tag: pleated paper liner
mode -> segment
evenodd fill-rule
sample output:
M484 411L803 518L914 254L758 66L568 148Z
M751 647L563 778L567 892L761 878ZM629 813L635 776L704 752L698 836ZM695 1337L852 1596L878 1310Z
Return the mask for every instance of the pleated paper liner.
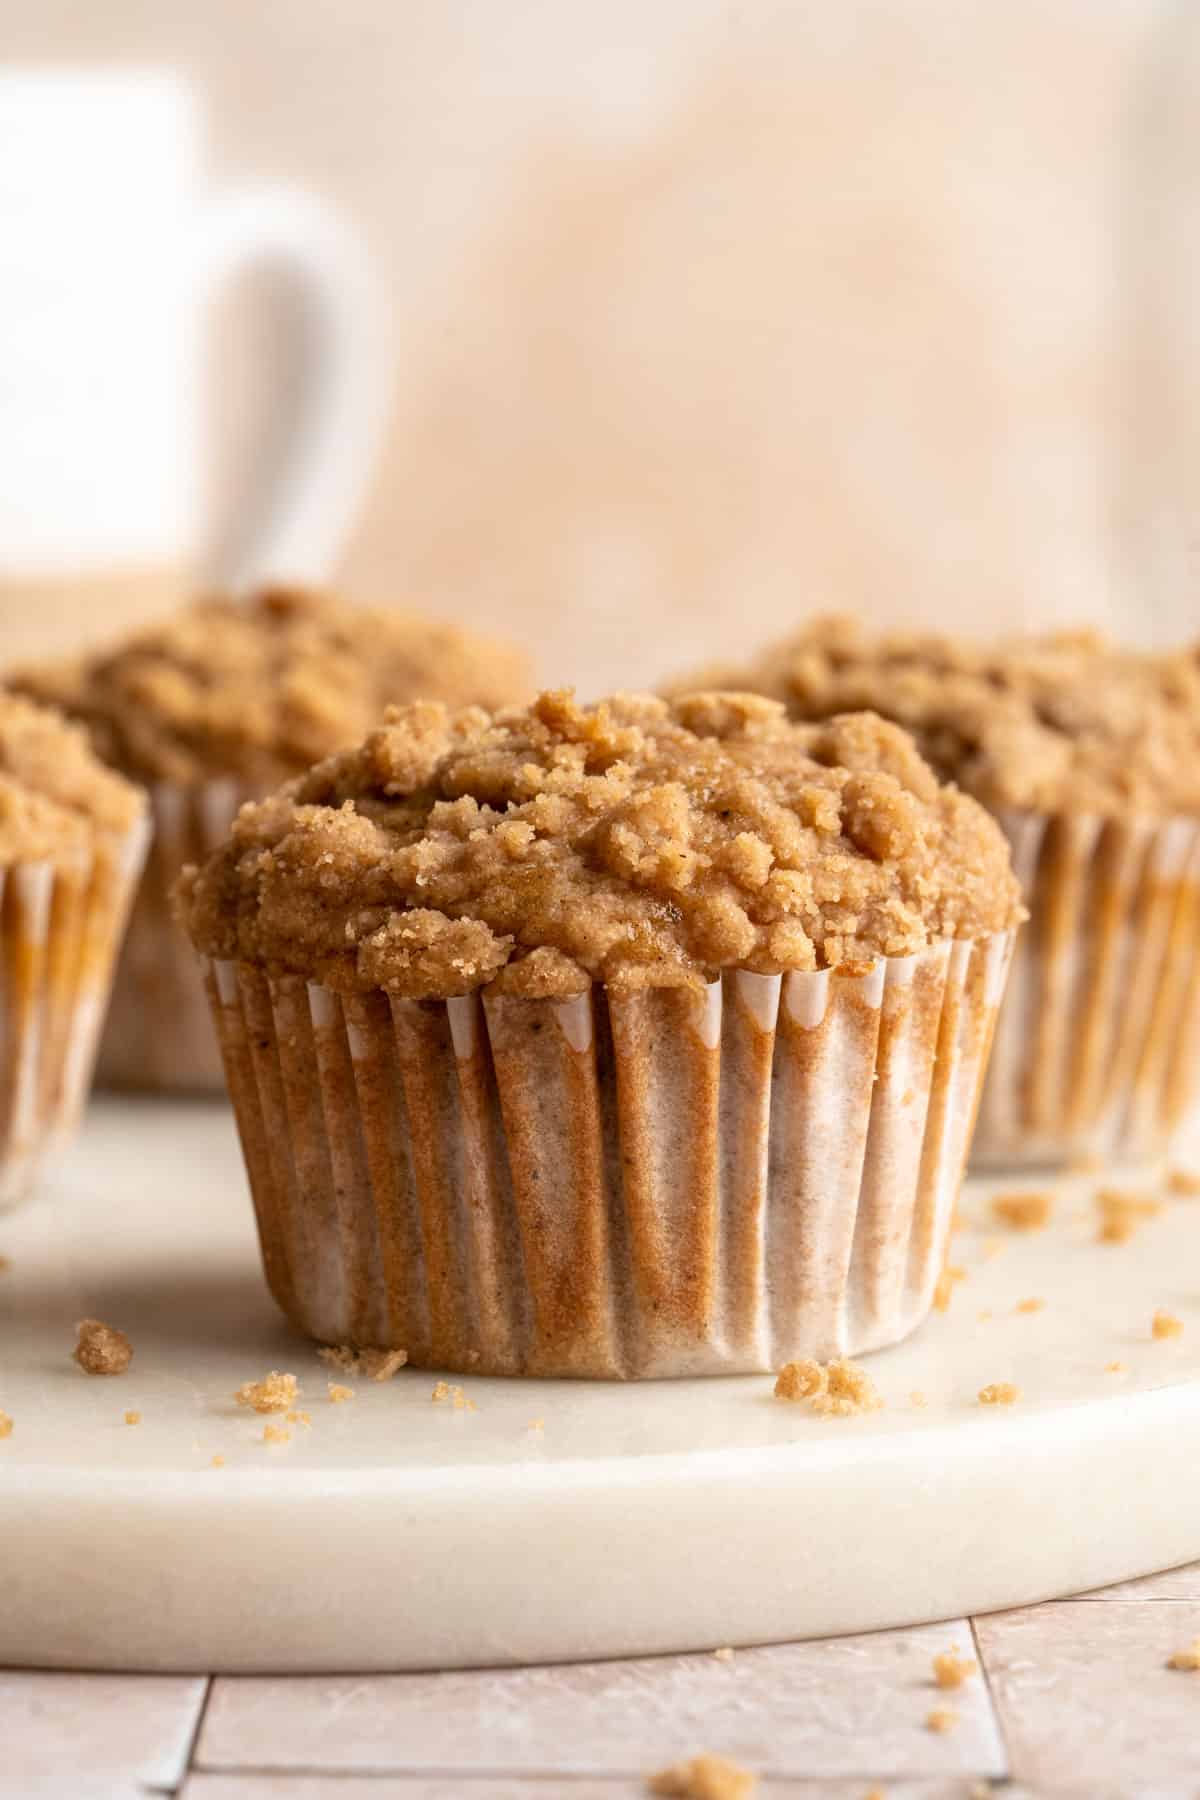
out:
M113 1087L170 1091L221 1091L224 1081L220 1052L194 951L172 915L171 891L185 863L204 861L227 837L233 818L249 792L233 780L215 780L190 788L163 782L150 789L153 838L118 966L110 1009L101 1042L97 1079Z
M1200 1096L1200 820L1107 820L1092 816L1026 814L1002 818L1031 917L1020 933L984 1094L972 1158L980 1166L1050 1166L1086 1155L1121 1161L1161 1156Z
M207 976L255 1202L267 1279L278 1302L298 1327L325 1343L405 1348L413 1365L493 1374L630 1378L770 1370L790 1358L855 1353L903 1338L927 1313L941 1266L1011 948L1009 935L834 972L767 977L732 971L704 990L591 991L565 1004L486 993L440 1003L336 994L292 976L273 977L247 962L210 964Z
M102 839L68 863L30 862L0 870L0 1208L24 1197L43 1167L74 1131L88 1093L116 956L147 847L149 827L143 819L121 840Z

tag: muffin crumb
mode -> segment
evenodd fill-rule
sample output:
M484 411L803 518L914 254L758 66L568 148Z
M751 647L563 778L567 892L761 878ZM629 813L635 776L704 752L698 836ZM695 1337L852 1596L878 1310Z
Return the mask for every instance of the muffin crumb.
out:
M355 1392L351 1387L341 1384L330 1382L328 1386L328 1398L331 1404L342 1404L355 1398Z
M1184 1323L1176 1316L1162 1309L1155 1311L1152 1321L1152 1337L1156 1340L1168 1339L1182 1335L1184 1331Z
M287 1412L286 1417L287 1422L304 1427L311 1427L311 1414L303 1410L292 1410Z
M926 1408L928 1403L927 1397L923 1391L919 1390L913 1390L910 1395L911 1404L918 1409L922 1409Z
M928 1714L925 1721L926 1728L932 1733L943 1735L954 1729L958 1722L960 1716L955 1710L947 1708L934 1708Z
M210 1467L215 1468L221 1468L225 1466L225 1456L218 1454L214 1454L210 1461Z
M723 1757L705 1753L673 1766L649 1777L646 1784L647 1793L672 1800L749 1800L757 1784L757 1778L751 1772Z
M962 1686L966 1680L978 1673L978 1661L960 1656L957 1646L952 1646L949 1652L935 1655L932 1661L933 1674L937 1687L944 1689L956 1689Z
M1167 1191L1180 1197L1193 1197L1200 1196L1200 1173L1185 1169L1177 1166L1169 1171L1166 1180Z
M544 1432L545 1424L544 1418L539 1417L529 1420L527 1427L527 1431L540 1434Z
M1021 1315L1033 1314L1043 1310L1046 1304L1045 1300L1040 1297L1029 1297L1019 1301L1014 1311Z
M1104 1373L1124 1373L1126 1368L1125 1364L1117 1359L1104 1364Z
M14 1422L11 1416L0 1409L0 1440L6 1439L12 1435L14 1430Z
M1053 1209L1053 1196L1047 1192L1013 1192L994 1195L991 1202L992 1215L1014 1231L1027 1232L1042 1230L1048 1225Z
M954 1290L958 1283L967 1279L967 1270L963 1267L946 1263L940 1272L934 1290L933 1303L935 1310L945 1313L949 1308Z
M293 1407L301 1392L295 1374L272 1371L260 1381L244 1383L234 1394L237 1405L252 1409L260 1414L285 1413Z
M140 1411L136 1410L125 1410L123 1417L126 1426L136 1426L142 1422L142 1415Z
M1200 1670L1200 1637L1197 1637L1186 1649L1174 1652L1169 1659L1167 1665L1171 1670L1192 1671Z
M291 1434L284 1426L268 1423L263 1428L262 1438L265 1443L274 1445L288 1443L291 1438Z
M978 1400L981 1405L1012 1405L1021 1398L1021 1389L1013 1383L1005 1381L987 1385L979 1391Z
M787 1401L806 1402L812 1410L821 1415L847 1417L879 1409L883 1402L865 1370L847 1360L833 1360L824 1365L812 1359L801 1359L784 1365L779 1371L774 1389L775 1397Z
M379 1382L389 1381L408 1361L407 1351L401 1349L387 1350L369 1348L357 1351L348 1346L319 1346L317 1352L318 1356L329 1365L349 1375Z
M1106 1188L1097 1191L1093 1199L1100 1216L1096 1241L1107 1243L1122 1244L1129 1240L1142 1223L1160 1213L1162 1204L1155 1200L1116 1189Z
M72 1358L84 1372L91 1376L114 1376L123 1374L128 1368L134 1353L132 1344L124 1333L96 1319L84 1318L76 1327L78 1340Z

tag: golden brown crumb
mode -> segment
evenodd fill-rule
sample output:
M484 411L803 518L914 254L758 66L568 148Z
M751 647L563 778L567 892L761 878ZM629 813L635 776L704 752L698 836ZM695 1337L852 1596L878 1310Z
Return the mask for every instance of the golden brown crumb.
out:
M463 1388L456 1384L448 1384L443 1380L439 1380L432 1391L431 1400L436 1404L450 1399L454 1410L478 1411L475 1403L465 1395Z
M1167 1666L1172 1670L1193 1671L1200 1670L1200 1636L1185 1649L1174 1653L1169 1657Z
M1178 1167L1169 1171L1166 1180L1167 1189L1171 1194L1182 1197L1193 1197L1200 1196L1200 1173Z
M913 1390L910 1395L910 1399L913 1406L920 1409L924 1409L928 1404L926 1395L920 1390Z
M299 1410L291 1410L286 1415L287 1422L305 1427L311 1426L311 1416L307 1411Z
M803 1359L783 1365L777 1377L774 1392L776 1397L786 1401L804 1401L817 1413L828 1416L851 1416L879 1409L883 1403L866 1372L851 1362L836 1359L824 1365L811 1359Z
M237 1404L262 1414L285 1413L292 1408L301 1392L295 1374L273 1371L259 1381L245 1383L236 1391L234 1397Z
M1101 1218L1096 1236L1098 1241L1118 1244L1127 1242L1144 1221L1157 1215L1161 1210L1161 1204L1154 1200L1115 1189L1101 1189L1093 1196Z
M352 1400L355 1396L355 1391L348 1386L330 1382L328 1386L328 1396L330 1403L339 1404Z
M1172 1338L1182 1335L1184 1328L1184 1321L1160 1308L1154 1313L1152 1321L1152 1337L1157 1340Z
M269 1423L264 1426L263 1433L263 1441L269 1444L282 1444L290 1441L291 1434L285 1427Z
M5 1439L11 1436L14 1430L14 1422L10 1415L0 1409L0 1440Z
M1012 1192L992 1196L991 1210L994 1217L1014 1231L1029 1232L1044 1229L1050 1220L1053 1207L1053 1196L1047 1192Z
M1043 1310L1046 1304L1045 1299L1038 1297L1029 1297L1018 1302L1015 1310L1017 1314L1033 1314Z
M1021 1398L1021 1390L1015 1385L1009 1382L1000 1382L987 1385L979 1391L978 1398L979 1403L985 1405L1011 1405Z
M1104 1372L1109 1373L1121 1373L1125 1372L1126 1365L1120 1361L1115 1360L1109 1362L1104 1365Z
M720 1756L709 1754L702 1754L649 1777L645 1786L650 1794L674 1800L748 1800L757 1785L757 1777L740 1766Z
M220 1468L225 1466L225 1457L219 1454L214 1454L211 1459L210 1466L214 1468Z
M369 1348L357 1351L347 1346L323 1346L318 1348L317 1355L329 1365L349 1375L379 1382L389 1381L408 1361L407 1352L401 1349L386 1350Z
M141 1423L142 1419L142 1415L140 1411L134 1410L126 1410L123 1415L124 1423L128 1426L135 1426Z
M955 1287L958 1283L967 1279L967 1272L965 1268L947 1263L940 1272L934 1289L933 1306L940 1312L946 1312L949 1308Z
M961 1657L956 1646L952 1646L949 1652L942 1653L934 1656L932 1663L934 1678L938 1687L945 1689L955 1689L963 1685L966 1680L978 1673L978 1661Z
M731 1662L734 1658L735 1653L733 1647L729 1646L722 1646L713 1650L712 1654L715 1659L722 1662Z
M957 1712L952 1709L944 1708L936 1708L929 1712L925 1721L926 1728L931 1732L938 1734L945 1734L954 1729L958 1722L959 1716Z
M94 1319L86 1318L76 1326L78 1339L72 1358L86 1374L94 1376L113 1376L123 1374L128 1368L134 1352L130 1340L120 1331Z
M539 1433L544 1432L545 1423L544 1418L539 1417L529 1421L527 1428L530 1432Z

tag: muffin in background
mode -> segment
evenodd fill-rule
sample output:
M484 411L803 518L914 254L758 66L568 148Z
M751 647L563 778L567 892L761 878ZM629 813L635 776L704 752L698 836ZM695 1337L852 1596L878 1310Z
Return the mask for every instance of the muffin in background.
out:
M780 699L794 718L816 720L851 707L870 706L910 729L931 766L989 807L1008 835L1031 917L1019 940L981 1109L973 1158L995 1166L1054 1164L1094 1154L1133 1159L1160 1155L1200 1097L1200 659L1190 650L1155 655L1121 648L1088 631L983 644L920 632L875 634L853 618L819 618L748 666L705 672L718 686L751 687Z
M854 1353L904 1337L927 1313L941 1265L1020 903L1002 832L972 800L939 784L904 732L870 715L796 727L779 706L750 695L620 696L591 708L550 692L528 709L454 711L428 702L396 710L361 743L239 814L228 842L180 883L181 916L205 961L273 1295L296 1325L326 1343L404 1349L413 1365L501 1374L635 1378L773 1369L791 1358Z
M98 1034L108 998L115 958L146 849L148 826L145 799L138 789L105 768L90 751L84 733L56 715L17 696L0 694L0 1208L24 1197L45 1162L75 1128L90 1084Z
M18 671L9 686L61 709L87 726L99 757L149 790L155 834L118 972L99 1062L100 1079L115 1086L204 1090L222 1086L220 1059L194 958L171 917L170 892L184 864L206 857L223 838L238 807L335 750L357 742L390 702L425 696L457 704L498 704L521 696L531 685L522 653L462 630L388 608L356 605L321 593L271 590L244 601L206 599L96 654Z

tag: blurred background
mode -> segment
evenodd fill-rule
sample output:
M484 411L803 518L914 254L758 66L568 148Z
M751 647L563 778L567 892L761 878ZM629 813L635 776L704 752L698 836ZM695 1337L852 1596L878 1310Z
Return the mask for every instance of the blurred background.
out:
M593 690L745 649L820 605L975 629L1095 619L1149 641L1196 631L1200 525L1200 8L1190 0L826 0L823 5L717 0L215 0L0 0L7 65L169 65L194 84L205 114L206 166L215 189L251 178L302 183L362 239L383 289L387 330L372 353L380 406L378 454L327 562L346 590L528 636L544 675ZM189 571L221 571L239 535L239 501L286 434L296 324L284 294L250 274L225 292L204 326L204 530L187 550ZM9 639L37 645L43 619L17 602L22 570L8 560ZM135 602L114 565L111 595L87 619L160 603L149 591Z

